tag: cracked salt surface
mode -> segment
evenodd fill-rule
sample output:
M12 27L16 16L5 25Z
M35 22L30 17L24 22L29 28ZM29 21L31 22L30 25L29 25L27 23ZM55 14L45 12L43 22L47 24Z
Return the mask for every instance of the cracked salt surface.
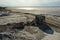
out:
M46 36L41 40L60 40L60 33L59 33L55 31L54 30L54 34L45 34L48 36Z

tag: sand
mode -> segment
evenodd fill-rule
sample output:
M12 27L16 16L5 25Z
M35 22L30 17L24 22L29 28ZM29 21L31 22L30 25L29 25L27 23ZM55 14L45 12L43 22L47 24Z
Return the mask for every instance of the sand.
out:
M60 33L59 33L55 31L54 30L54 34L53 35L47 34L46 33L47 37L46 35L43 39L40 40L60 40Z

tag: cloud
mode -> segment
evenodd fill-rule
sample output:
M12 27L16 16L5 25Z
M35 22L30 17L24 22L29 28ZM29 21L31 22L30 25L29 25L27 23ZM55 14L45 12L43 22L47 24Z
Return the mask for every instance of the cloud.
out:
M41 6L60 6L60 1L56 1L54 2L50 2L41 4Z
M44 4L48 4L49 6L52 1L53 3L56 2L60 1L60 0L0 0L0 6L40 6ZM47 6L48 5L46 5L46 6Z

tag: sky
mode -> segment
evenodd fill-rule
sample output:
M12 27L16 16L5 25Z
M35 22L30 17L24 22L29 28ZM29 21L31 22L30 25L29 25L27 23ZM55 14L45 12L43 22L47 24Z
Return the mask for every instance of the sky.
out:
M60 6L60 0L0 0L0 6L5 7L9 7L12 6L10 7L14 6L12 7L17 6Z

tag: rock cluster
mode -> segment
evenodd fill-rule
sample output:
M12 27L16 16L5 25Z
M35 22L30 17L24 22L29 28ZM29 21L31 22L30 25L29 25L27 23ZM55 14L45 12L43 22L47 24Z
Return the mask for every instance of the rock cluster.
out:
M47 36L44 34L44 32L42 32L38 27L35 26L27 25L27 24L30 24L30 22L33 22L36 21L35 19L35 16L32 15L29 15L29 14L22 14L22 13L21 14L20 13L10 13L10 15L9 16L2 16L2 17L0 17L0 38L2 40L3 37L4 40L10 40L11 39L11 40L40 40L45 37L44 36ZM48 20L50 22L47 22L47 18L46 18L46 23L50 23L51 21ZM59 31L58 28L55 29L55 27L51 29L54 29L56 30ZM42 21L45 21L45 20L42 19ZM39 16L36 16L39 17ZM39 21L39 20L36 20ZM52 27L51 25L50 26ZM37 19L39 19L37 18ZM41 20L40 21L41 22ZM48 17L49 18L49 17ZM40 19L41 19L41 18ZM35 24L36 25L36 24ZM12 38L12 39L11 38Z
M15 13L17 14L12 13L8 16L4 16L0 17L0 34L2 35L6 34L5 35L8 35L8 37L6 37L4 36L3 39L8 40L9 40L10 35L13 35L10 37L14 37L10 40L40 40L45 36L41 30L37 27L33 26L27 26L26 23L29 22L33 22L31 21L35 19L35 16L30 15L26 14L21 14ZM43 35L43 36L42 37L42 35ZM2 36L1 35L1 37L2 37Z

